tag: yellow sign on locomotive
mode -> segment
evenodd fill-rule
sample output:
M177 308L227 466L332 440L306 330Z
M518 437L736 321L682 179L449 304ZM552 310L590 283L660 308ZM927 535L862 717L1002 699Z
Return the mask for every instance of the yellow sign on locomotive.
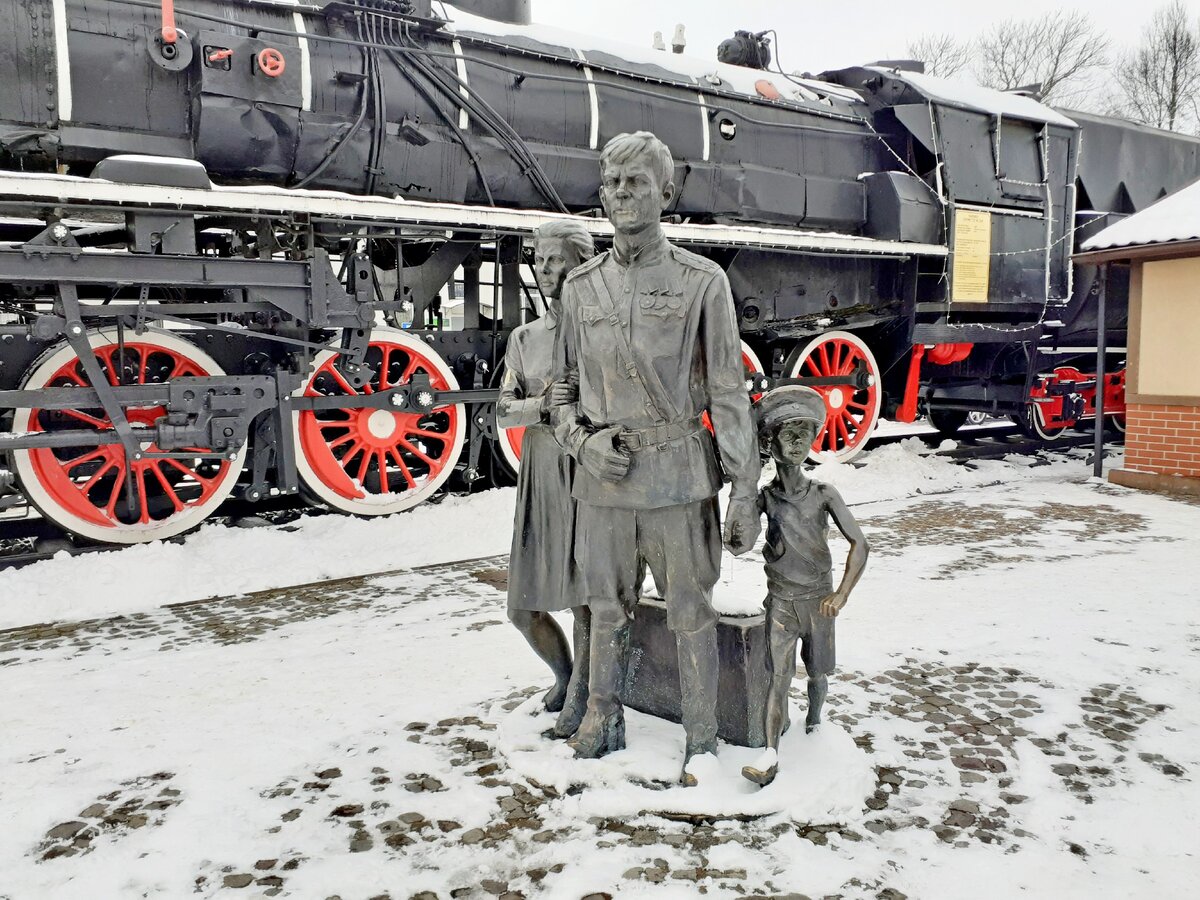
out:
M953 253L952 286L951 298L953 302L987 302L988 298L991 239L991 213L985 211L965 210L955 210Z

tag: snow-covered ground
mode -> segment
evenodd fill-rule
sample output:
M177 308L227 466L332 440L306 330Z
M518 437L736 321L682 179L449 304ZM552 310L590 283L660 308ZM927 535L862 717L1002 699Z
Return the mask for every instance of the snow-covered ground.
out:
M778 810L760 818L686 819L675 789L664 789L682 751L682 729L631 714L628 750L598 764L577 764L537 733L550 719L532 714L549 675L505 619L503 579L513 493L489 492L370 522L322 516L291 531L205 528L185 541L72 559L64 557L5 574L0 682L7 709L0 759L0 897L284 896L305 897L683 897L789 893L851 897L1178 897L1191 895L1200 872L1196 836L1200 831L1200 506L1092 482L1082 452L1034 467L1027 458L956 466L909 442L877 449L862 468L818 466L816 476L837 483L874 545L866 575L838 621L838 663L825 724L813 737L788 733L775 797L715 777L683 801L722 812ZM761 557L726 560L716 600L724 608L752 612L762 600ZM722 745L718 765L734 772L748 751ZM398 568L391 574L295 588L283 587ZM792 718L803 716L803 680L797 679Z

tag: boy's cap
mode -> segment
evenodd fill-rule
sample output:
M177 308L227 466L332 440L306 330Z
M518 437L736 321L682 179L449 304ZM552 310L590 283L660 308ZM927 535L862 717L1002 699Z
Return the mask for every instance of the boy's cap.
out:
M753 406L756 417L758 433L762 436L769 435L779 425L789 420L802 419L814 420L820 428L826 422L826 405L822 395L812 388L799 385L785 385L768 391Z

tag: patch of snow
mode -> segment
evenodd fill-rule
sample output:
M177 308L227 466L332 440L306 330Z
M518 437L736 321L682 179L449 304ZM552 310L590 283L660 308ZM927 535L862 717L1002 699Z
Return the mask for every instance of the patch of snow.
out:
M1084 242L1081 246L1083 252L1200 239L1200 181L1196 181L1139 212L1109 226Z
M506 553L510 547L515 489L500 489L467 496L450 496L396 515L367 519L330 515L302 519L287 528L238 529L209 523L179 542L159 542L74 557L64 551L49 560L4 573L6 600L0 607L0 629L40 622L69 621L140 612L171 604L436 563ZM1049 465L1031 466L1032 457L977 461L972 469L935 455L917 437L866 452L856 466L828 462L812 468L812 478L835 485L850 506L1023 480L1048 481L1087 477L1090 471L1081 458L1058 455ZM714 605L721 614L754 615L761 613L767 584L758 552L735 558L725 551L719 581L714 590ZM836 553L846 545L835 530L830 539ZM648 594L658 592L648 575ZM722 495L722 510L727 502L727 489ZM772 474L768 463L763 478Z
M772 81L780 92L796 94L796 99L810 100L809 94L819 97L835 97L842 102L866 109L860 96L845 87L793 76L791 80L777 73L726 64L689 55L657 50L617 41L592 33L580 33L541 24L518 25L477 16L445 3L445 11L451 23L447 30L466 35L473 34L495 39L516 38L541 44L547 51L564 50L563 56L573 56L578 49L587 61L600 65L594 55L598 53L641 66L654 66L684 82L695 82L702 89L722 88L751 97L760 97L755 84L762 80Z
M966 80L948 79L915 72L872 66L867 68L898 79L910 85L936 102L981 112L1072 128L1078 127L1074 121L1051 108L1031 98L1010 92L997 91Z
M515 489L507 488L466 496L447 496L399 514L368 519L331 515L304 518L285 528L234 528L207 523L180 542L155 542L112 551L72 556L64 550L50 559L3 574L6 601L0 605L0 629L40 622L68 621L140 612L171 604L379 572L509 552Z
M0 746L0 893L16 898L229 897L222 878L272 859L290 897L440 895L494 878L529 896L577 898L598 890L624 897L733 897L734 891L696 869L743 869L739 891L875 897L884 889L925 900L1191 896L1196 882L1195 836L1200 828L1200 662L1195 584L1200 577L1200 507L1080 477L1088 468L1080 457L1029 469L998 461L991 485L964 485L944 460L882 448L838 482L876 548L837 628L838 671L830 678L827 722L811 736L794 726L781 743L781 775L763 791L735 783L734 768L762 752L720 745L714 803L838 809L863 789L861 764L903 771L903 785L879 812L856 806L838 814L856 833L854 840L832 830L817 844L786 813L696 827L640 813L708 789L646 788L631 777L674 782L683 757L682 728L629 715L628 749L601 761L573 761L539 735L551 716L506 698L541 694L552 677L504 617L504 594L464 572L414 570L374 580L350 603L260 629L259 615L290 612L288 596L271 609L206 604L191 619L165 610L144 623L115 622L60 638L26 635L0 654L0 685L9 712ZM212 582L185 592L214 595L238 578L291 578L290 566L363 567L378 554L463 553L506 541L512 491L486 493L374 522L323 518L290 535L237 530L228 543L132 548L103 558L146 603L183 582L156 554L234 551L184 573ZM956 735L928 724L902 695L955 683L948 667L967 668L978 681L955 725L997 707L980 699L1010 686L1035 705L1018 732L1005 725L1004 775L966 784L942 744ZM46 833L128 781L167 772L181 800L155 825L100 830L87 853L42 861L38 850ZM59 560L5 574L5 602L42 621L21 591L89 590L98 556L67 570ZM1104 684L1118 685L1154 712L1116 747L1080 701ZM582 794L539 799L537 826L510 828L505 839L471 844L464 833L503 824L514 785L573 784L588 779ZM1002 843L984 844L962 830L960 847L935 835L953 803L975 801L985 817L1003 805ZM402 850L383 845L379 824L413 810L431 820ZM489 784L463 749L466 739L481 741L503 777ZM357 803L374 848L353 852L354 827L334 809ZM648 833L642 845L588 818L621 809L620 827ZM622 874L660 859L669 871L660 885ZM1061 761L1080 762L1084 796L1051 769ZM900 496L874 467L937 496ZM406 772L434 776L443 789L409 793ZM304 785L332 765L342 773L315 790ZM1158 753L1184 774L1171 777L1150 763ZM762 568L754 551L739 559L739 572ZM566 866L534 885L528 872ZM896 827L873 834L866 826L882 817ZM234 641L209 624L242 631ZM235 537L259 552L238 553Z
M630 817L648 813L701 814L722 816L784 814L799 821L844 822L875 789L875 775L868 757L839 725L827 722L811 734L804 734L802 711L791 709L792 727L782 736L779 753L780 773L770 785L761 788L741 776L742 766L754 764L764 751L720 743L716 757L707 754L693 758L689 767L701 783L690 789L678 785L685 745L682 726L626 708L627 748L595 760L575 759L567 742L548 739L540 733L554 724L554 716L545 712L536 696L506 715L497 732L498 746L513 770L564 793L576 785L585 790L565 799L563 811L572 816ZM812 779L813 772L822 772L820 781Z

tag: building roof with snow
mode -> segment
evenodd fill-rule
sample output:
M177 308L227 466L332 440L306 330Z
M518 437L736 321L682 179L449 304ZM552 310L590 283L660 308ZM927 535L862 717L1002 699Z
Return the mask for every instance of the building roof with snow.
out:
M1102 255L1108 259L1187 252L1200 255L1200 180L1162 199L1145 209L1106 228L1081 244L1081 254L1093 258Z

